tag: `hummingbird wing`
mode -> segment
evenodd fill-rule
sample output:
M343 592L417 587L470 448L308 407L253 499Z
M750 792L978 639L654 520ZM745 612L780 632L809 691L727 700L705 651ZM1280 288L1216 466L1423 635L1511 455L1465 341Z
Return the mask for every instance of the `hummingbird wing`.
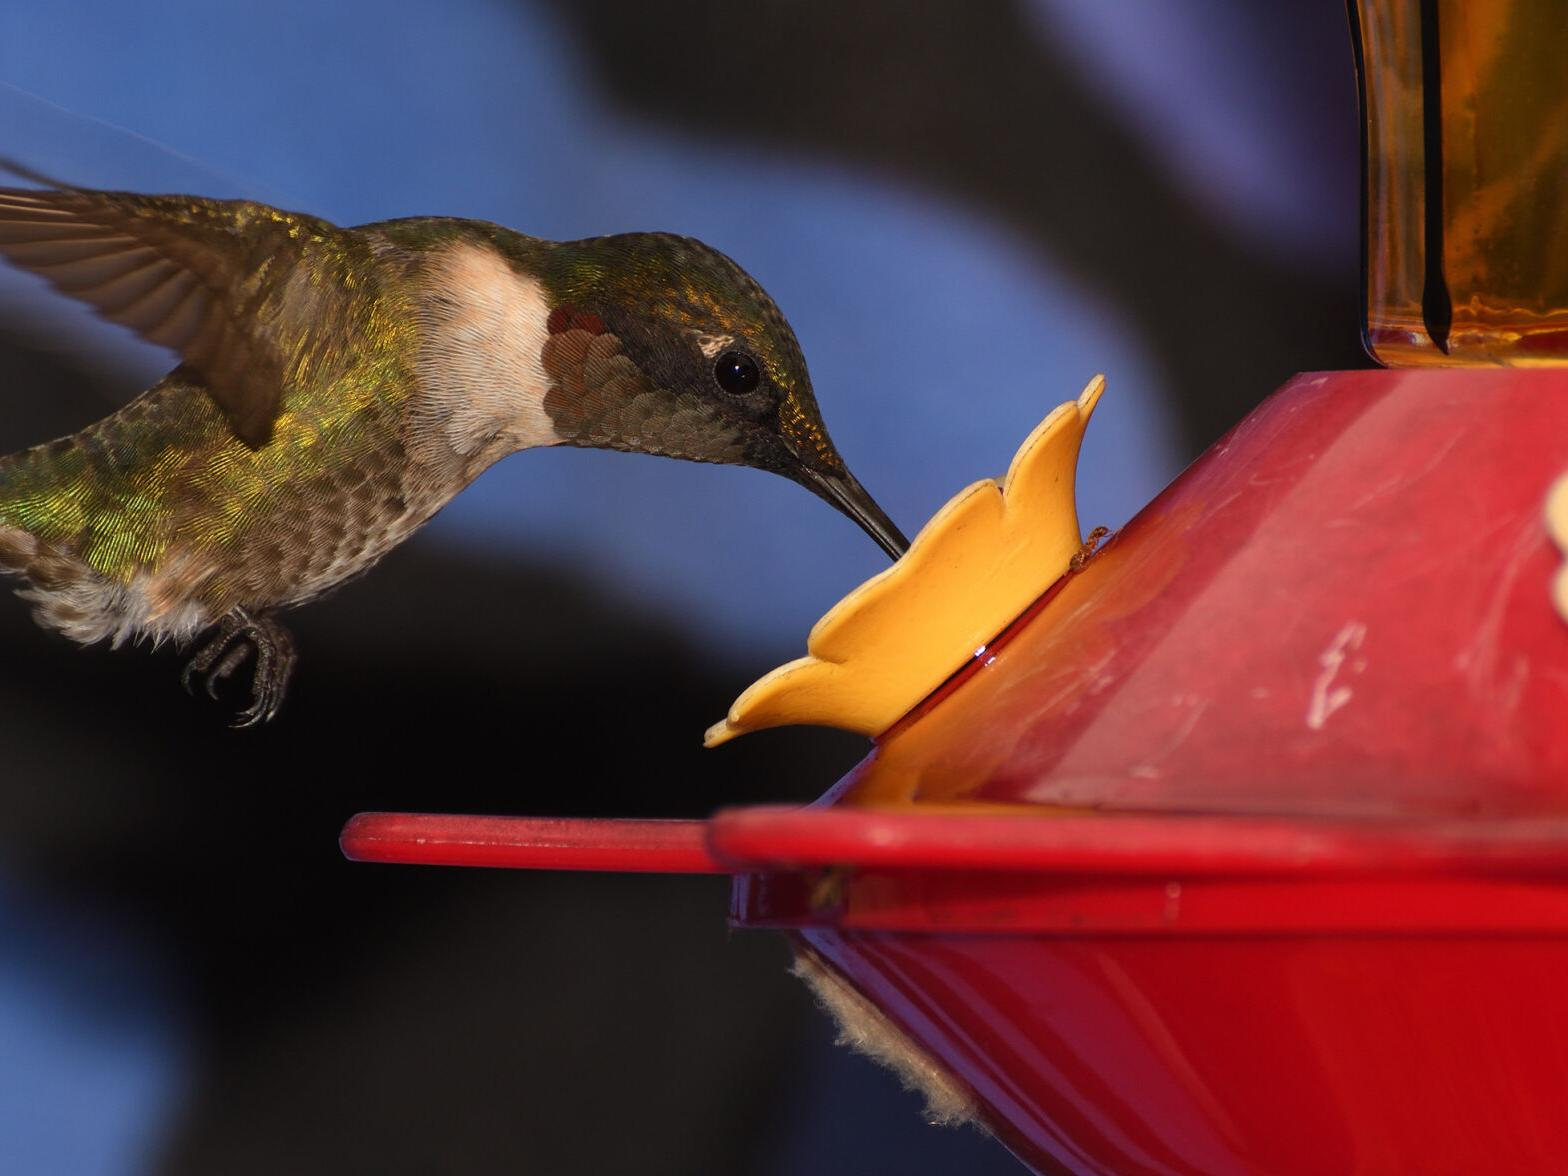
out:
M50 190L0 188L0 256L47 279L60 291L90 304L100 315L178 353L226 415L236 435L254 448L267 442L279 409L286 366L301 345L301 326L274 315L258 315L269 275L274 283L314 245L325 244L340 233L330 222L245 201L224 201L185 196L155 196L70 188Z

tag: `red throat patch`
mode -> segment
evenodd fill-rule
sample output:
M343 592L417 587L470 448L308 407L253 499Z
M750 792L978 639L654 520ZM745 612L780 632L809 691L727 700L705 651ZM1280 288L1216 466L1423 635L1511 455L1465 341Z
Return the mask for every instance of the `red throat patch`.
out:
M597 335L605 333L606 328L602 319L594 313L570 306L560 306L551 311L547 319L547 330L553 335L573 330L581 330Z

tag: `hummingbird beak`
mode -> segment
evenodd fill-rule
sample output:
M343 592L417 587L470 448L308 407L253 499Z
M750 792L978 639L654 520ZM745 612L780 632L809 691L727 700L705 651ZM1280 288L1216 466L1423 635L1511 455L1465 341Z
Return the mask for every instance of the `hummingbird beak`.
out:
M865 489L847 470L839 474L824 472L801 466L802 483L861 526L892 559L896 560L907 550L909 543L899 529Z

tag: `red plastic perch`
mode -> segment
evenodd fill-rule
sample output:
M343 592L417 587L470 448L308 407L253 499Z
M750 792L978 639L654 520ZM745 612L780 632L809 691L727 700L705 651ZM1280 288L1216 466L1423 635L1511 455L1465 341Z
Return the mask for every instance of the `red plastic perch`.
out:
M675 873L729 873L706 849L707 822L682 820L613 820L368 812L351 817L339 837L344 856L357 861L506 868Z

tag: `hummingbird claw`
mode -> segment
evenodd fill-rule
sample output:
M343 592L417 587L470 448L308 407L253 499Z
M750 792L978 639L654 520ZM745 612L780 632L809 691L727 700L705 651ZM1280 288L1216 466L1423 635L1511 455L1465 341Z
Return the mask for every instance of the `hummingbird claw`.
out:
M251 654L252 646L248 640L242 639L232 644L222 658L207 674L206 683L206 692L211 699L218 701L217 690L219 683L228 679L233 673Z
M235 609L219 620L212 636L188 662L180 677L187 693L194 693L193 682L200 678L210 699L218 700L218 685L229 678L254 653L255 660L251 685L251 704L235 717L230 725L237 729L249 728L273 719L281 707L295 659L292 637L276 618L265 614L254 616L244 609Z

